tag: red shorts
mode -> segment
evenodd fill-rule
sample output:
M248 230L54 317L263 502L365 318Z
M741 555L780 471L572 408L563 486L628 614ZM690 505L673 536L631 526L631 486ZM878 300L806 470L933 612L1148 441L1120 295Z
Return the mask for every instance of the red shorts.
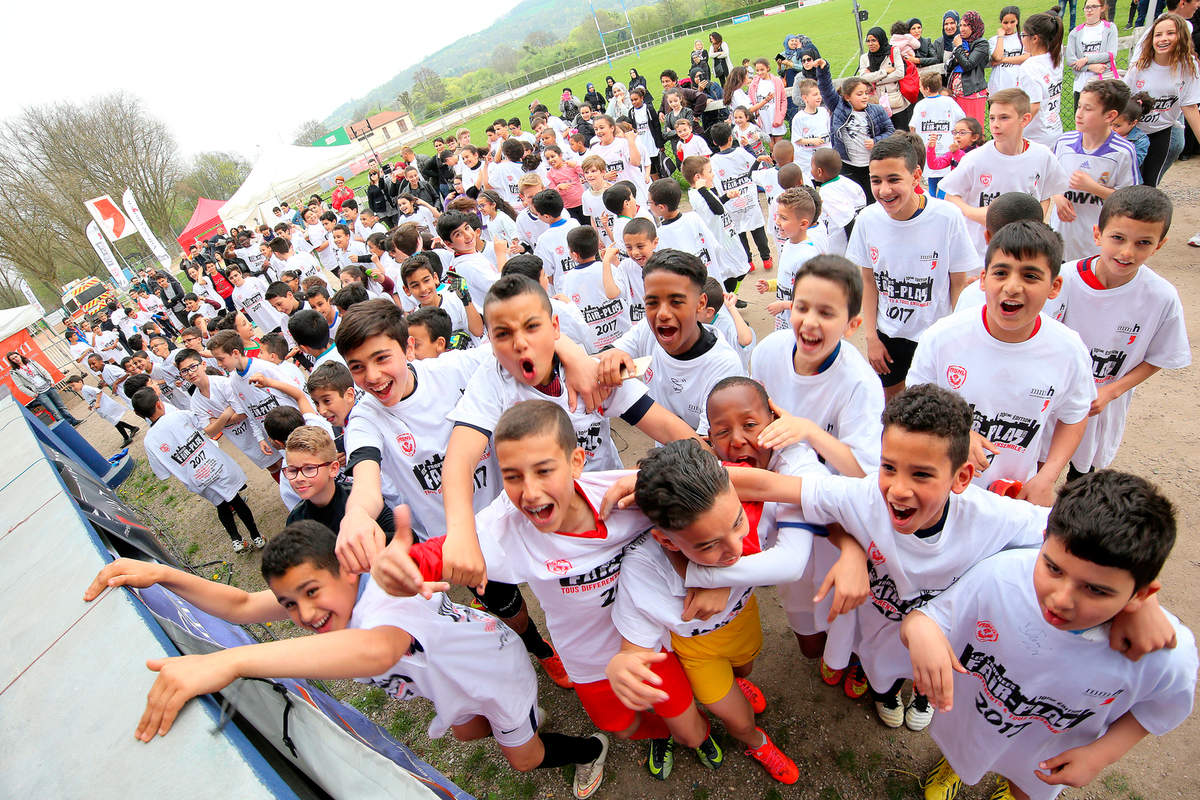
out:
M630 728L634 723L638 712L628 708L618 699L607 679L583 684L575 683L574 688L587 714L599 729L609 732L619 732ZM653 706L654 712L664 718L676 717L686 711L693 699L690 683L674 653L664 650L668 658L652 665L652 670L664 681L659 688L668 694L668 699Z

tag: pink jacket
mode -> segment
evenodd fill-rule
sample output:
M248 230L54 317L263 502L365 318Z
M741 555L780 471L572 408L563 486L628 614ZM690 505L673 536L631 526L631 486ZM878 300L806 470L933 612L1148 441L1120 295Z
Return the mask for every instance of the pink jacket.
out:
M787 96L786 89L782 80L779 76L772 75L771 79L774 89L773 103L774 109L773 126L779 126L785 124ZM749 91L749 95L753 98L757 98L756 91L760 78L756 76L752 80Z

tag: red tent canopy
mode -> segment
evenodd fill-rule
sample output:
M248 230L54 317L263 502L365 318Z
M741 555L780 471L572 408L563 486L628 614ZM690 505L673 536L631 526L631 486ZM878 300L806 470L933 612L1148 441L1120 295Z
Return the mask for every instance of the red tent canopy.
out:
M226 202L202 197L198 199L197 206L183 232L177 239L185 254L197 239L206 239L217 233L227 233L225 226L217 212Z

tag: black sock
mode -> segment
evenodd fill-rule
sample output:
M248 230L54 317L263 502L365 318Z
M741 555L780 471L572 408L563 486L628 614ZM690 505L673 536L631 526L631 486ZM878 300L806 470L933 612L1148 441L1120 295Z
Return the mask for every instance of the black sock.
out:
M539 733L544 745L545 752L542 762L538 765L538 769L559 767L569 764L586 764L598 758L603 748L602 741L594 736L580 737L554 733Z
M877 702L882 702L887 696L897 696L903 686L903 679L899 679L893 683L888 691L883 693L878 692L874 686L869 686L871 692L874 700Z
M536 624L531 619L525 631L519 635L529 653L540 659L548 658L553 655L553 650L549 645L542 637Z

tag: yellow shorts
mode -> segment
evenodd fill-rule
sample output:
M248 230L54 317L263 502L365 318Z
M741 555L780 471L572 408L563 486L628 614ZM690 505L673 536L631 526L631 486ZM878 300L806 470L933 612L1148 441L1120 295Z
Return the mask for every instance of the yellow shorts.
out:
M734 686L734 668L743 666L753 661L761 651L763 638L756 598L752 593L739 614L722 627L706 634L692 637L671 636L671 645L691 684L695 699L702 704L714 703L726 696Z

